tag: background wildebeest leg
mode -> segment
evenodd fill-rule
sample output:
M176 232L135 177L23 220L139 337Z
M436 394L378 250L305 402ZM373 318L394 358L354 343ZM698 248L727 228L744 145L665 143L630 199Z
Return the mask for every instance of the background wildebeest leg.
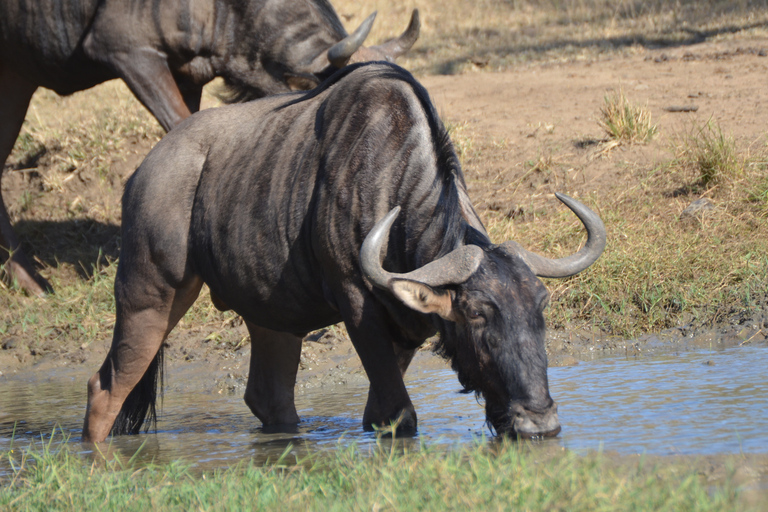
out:
M294 425L299 422L294 401L294 390L301 353L301 338L289 333L272 331L245 321L251 338L251 354L249 374L245 394L245 401L253 413L265 426Z
M408 434L415 433L417 425L417 416L404 383L399 359L391 340L398 338L399 334L394 332L387 321L388 313L368 292L362 292L363 286L350 286L347 292L349 299L341 304L341 313L353 344L360 358L370 382L369 398L363 417L363 427L370 430L374 426L389 427L392 422L398 422L397 433Z
M156 268L144 272L134 268L128 271L119 269L115 287L116 305L116 322L112 346L102 367L88 382L88 402L83 430L83 441L100 442L107 437L130 393L145 379L153 381L142 383L153 389L155 375L148 375L147 371L168 334L195 301L203 284L198 276L189 276L176 286L171 286L161 276L161 270ZM130 273L130 282L124 275ZM142 425L139 420L136 430Z
M22 125L32 95L36 89L36 85L28 82L15 74L0 62L0 182L1 180L5 162L13 147ZM19 240L12 228L7 210L0 193L0 262L5 262L5 270L11 280L15 279L20 287L32 295L42 295L51 288L48 282L36 273L32 265L21 249Z
M151 49L139 49L133 52L113 55L110 63L135 95L158 120L164 129L168 131L186 118L190 116L191 112L163 56ZM199 98L197 102L199 108Z
M192 83L191 81L180 79L177 76L175 79L183 99L187 107L191 113L199 112L203 88L202 86Z

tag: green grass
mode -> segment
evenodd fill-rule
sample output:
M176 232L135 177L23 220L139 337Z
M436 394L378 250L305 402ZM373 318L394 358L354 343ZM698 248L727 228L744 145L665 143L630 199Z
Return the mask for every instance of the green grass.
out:
M0 488L0 509L7 510L327 510L558 510L579 511L650 510L721 511L746 509L735 486L729 482L710 484L697 474L696 469L682 464L660 467L636 459L622 461L597 455L580 456L560 449L548 451L534 445L499 442L446 452L428 447L411 450L384 447L383 443L368 452L351 445L330 453L316 453L302 460L292 460L287 456L262 466L244 461L229 469L202 473L180 463L139 467L128 461L88 461L75 454L77 447L17 449L3 455L15 468Z

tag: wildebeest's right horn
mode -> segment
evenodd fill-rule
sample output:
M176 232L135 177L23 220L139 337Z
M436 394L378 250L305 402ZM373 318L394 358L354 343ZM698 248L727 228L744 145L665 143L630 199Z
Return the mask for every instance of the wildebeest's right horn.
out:
M377 13L375 12L362 22L360 26L351 34L331 47L327 53L327 58L332 65L338 68L344 67L352 56L362 45L369 33Z
M584 247L576 253L560 259L550 259L528 251L515 241L508 241L503 244L507 249L517 253L538 277L561 278L572 276L586 269L597 260L604 250L606 243L606 232L604 224L598 215L580 202L563 194L555 193L556 197L573 211L582 222L588 233L588 238Z
M412 16L409 25L403 34L396 38L371 48L376 49L384 55L388 61L393 62L398 57L404 54L414 45L418 38L420 33L420 19L418 9L413 9Z
M391 289L391 283L393 279L411 280L434 287L463 283L477 270L484 256L484 252L480 247L473 245L463 246L436 260L431 262L416 270L402 274L388 272L382 268L382 254L386 253L390 229L400 210L399 206L393 209L373 227L362 244L360 255L361 265L364 276L376 286L383 289Z

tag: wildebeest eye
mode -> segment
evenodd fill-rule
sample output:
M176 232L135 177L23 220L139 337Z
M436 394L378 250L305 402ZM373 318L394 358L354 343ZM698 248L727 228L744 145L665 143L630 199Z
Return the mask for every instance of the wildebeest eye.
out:
M470 309L467 317L473 320L481 318L483 318L483 316L480 310L476 309Z

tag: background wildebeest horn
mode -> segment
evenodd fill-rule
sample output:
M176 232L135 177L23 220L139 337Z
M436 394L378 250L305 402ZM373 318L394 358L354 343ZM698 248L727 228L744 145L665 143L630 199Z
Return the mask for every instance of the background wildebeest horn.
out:
M376 11L362 22L360 26L351 34L331 47L327 53L327 58L332 65L338 68L344 67L355 52L360 48L367 37L371 29L377 13Z
M597 260L604 250L606 243L606 231L603 223L599 216L580 202L563 194L555 193L556 197L573 211L582 222L588 233L588 239L583 248L573 255L558 259L550 259L528 251L515 241L504 242L504 247L517 254L531 269L538 277L557 278L562 278L574 275L586 269Z
M390 229L400 210L399 206L392 210L374 226L365 239L361 248L360 257L363 274L377 287L390 290L393 279L414 281L434 287L463 283L477 270L484 256L483 250L479 247L474 245L463 246L438 259L416 270L403 274L390 273L382 268L382 255L386 253Z
M372 47L382 53L391 62L408 51L414 45L418 38L420 33L420 19L418 9L414 9L412 15L410 22L406 30L397 38L392 39L380 45Z

